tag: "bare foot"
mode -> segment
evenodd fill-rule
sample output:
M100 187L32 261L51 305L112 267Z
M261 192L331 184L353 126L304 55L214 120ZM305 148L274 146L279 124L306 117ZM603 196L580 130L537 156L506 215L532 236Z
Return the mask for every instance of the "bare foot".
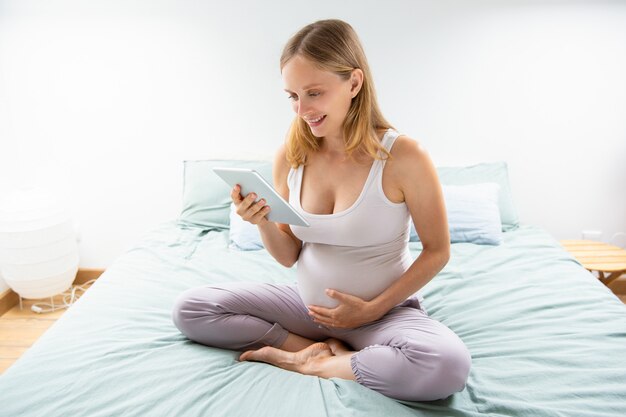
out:
M334 356L330 347L327 343L319 342L311 345L297 352L290 352L275 348L270 346L266 346L257 350L247 351L242 354L239 358L240 361L258 361L272 364L281 368L305 374L309 374L312 365L317 361Z
M334 355L339 356L352 353L351 349L343 342L341 340L333 338L329 338L324 341L324 343L328 344L331 350Z

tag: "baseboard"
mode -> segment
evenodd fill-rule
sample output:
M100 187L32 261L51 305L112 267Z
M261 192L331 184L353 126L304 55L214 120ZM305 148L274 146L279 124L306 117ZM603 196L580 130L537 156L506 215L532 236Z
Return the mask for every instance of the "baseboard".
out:
M19 296L10 288L0 293L0 316L11 309L19 303ZM75 285L81 285L93 279L97 279L104 271L104 269L86 268L79 268L75 279L73 283Z
M19 299L18 295L9 288L5 290L0 293L0 317L6 312L13 308L13 307L19 303Z
M81 285L93 279L97 279L104 271L104 269L88 268L80 268L77 273L77 275L74 281L74 285Z

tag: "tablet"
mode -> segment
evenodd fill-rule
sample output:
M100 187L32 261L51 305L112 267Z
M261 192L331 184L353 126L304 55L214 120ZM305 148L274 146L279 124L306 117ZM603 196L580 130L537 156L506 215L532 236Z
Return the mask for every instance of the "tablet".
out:
M212 170L225 181L229 185L233 187L237 184L241 186L240 194L244 197L251 192L257 193L257 201L263 198L270 207L270 211L267 216L267 220L275 222L308 227L309 223L286 201L282 197L258 172L252 169L244 168L228 168L216 167Z

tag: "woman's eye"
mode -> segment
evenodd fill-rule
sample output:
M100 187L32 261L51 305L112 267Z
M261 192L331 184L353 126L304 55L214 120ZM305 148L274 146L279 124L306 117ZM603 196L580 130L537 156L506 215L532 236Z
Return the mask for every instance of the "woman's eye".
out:
M318 92L314 92L316 93L309 93L308 96L311 97L316 97L320 95L322 93ZM288 99L293 100L297 100L297 96L295 95L290 95L289 94Z

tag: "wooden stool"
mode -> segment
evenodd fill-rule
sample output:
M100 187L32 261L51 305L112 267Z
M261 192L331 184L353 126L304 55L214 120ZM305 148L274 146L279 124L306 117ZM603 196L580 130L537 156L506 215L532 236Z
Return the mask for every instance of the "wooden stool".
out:
M617 246L610 245L602 242L587 240L561 240L561 245L570 253L589 271L598 271L600 281L607 286L626 272L626 250Z

